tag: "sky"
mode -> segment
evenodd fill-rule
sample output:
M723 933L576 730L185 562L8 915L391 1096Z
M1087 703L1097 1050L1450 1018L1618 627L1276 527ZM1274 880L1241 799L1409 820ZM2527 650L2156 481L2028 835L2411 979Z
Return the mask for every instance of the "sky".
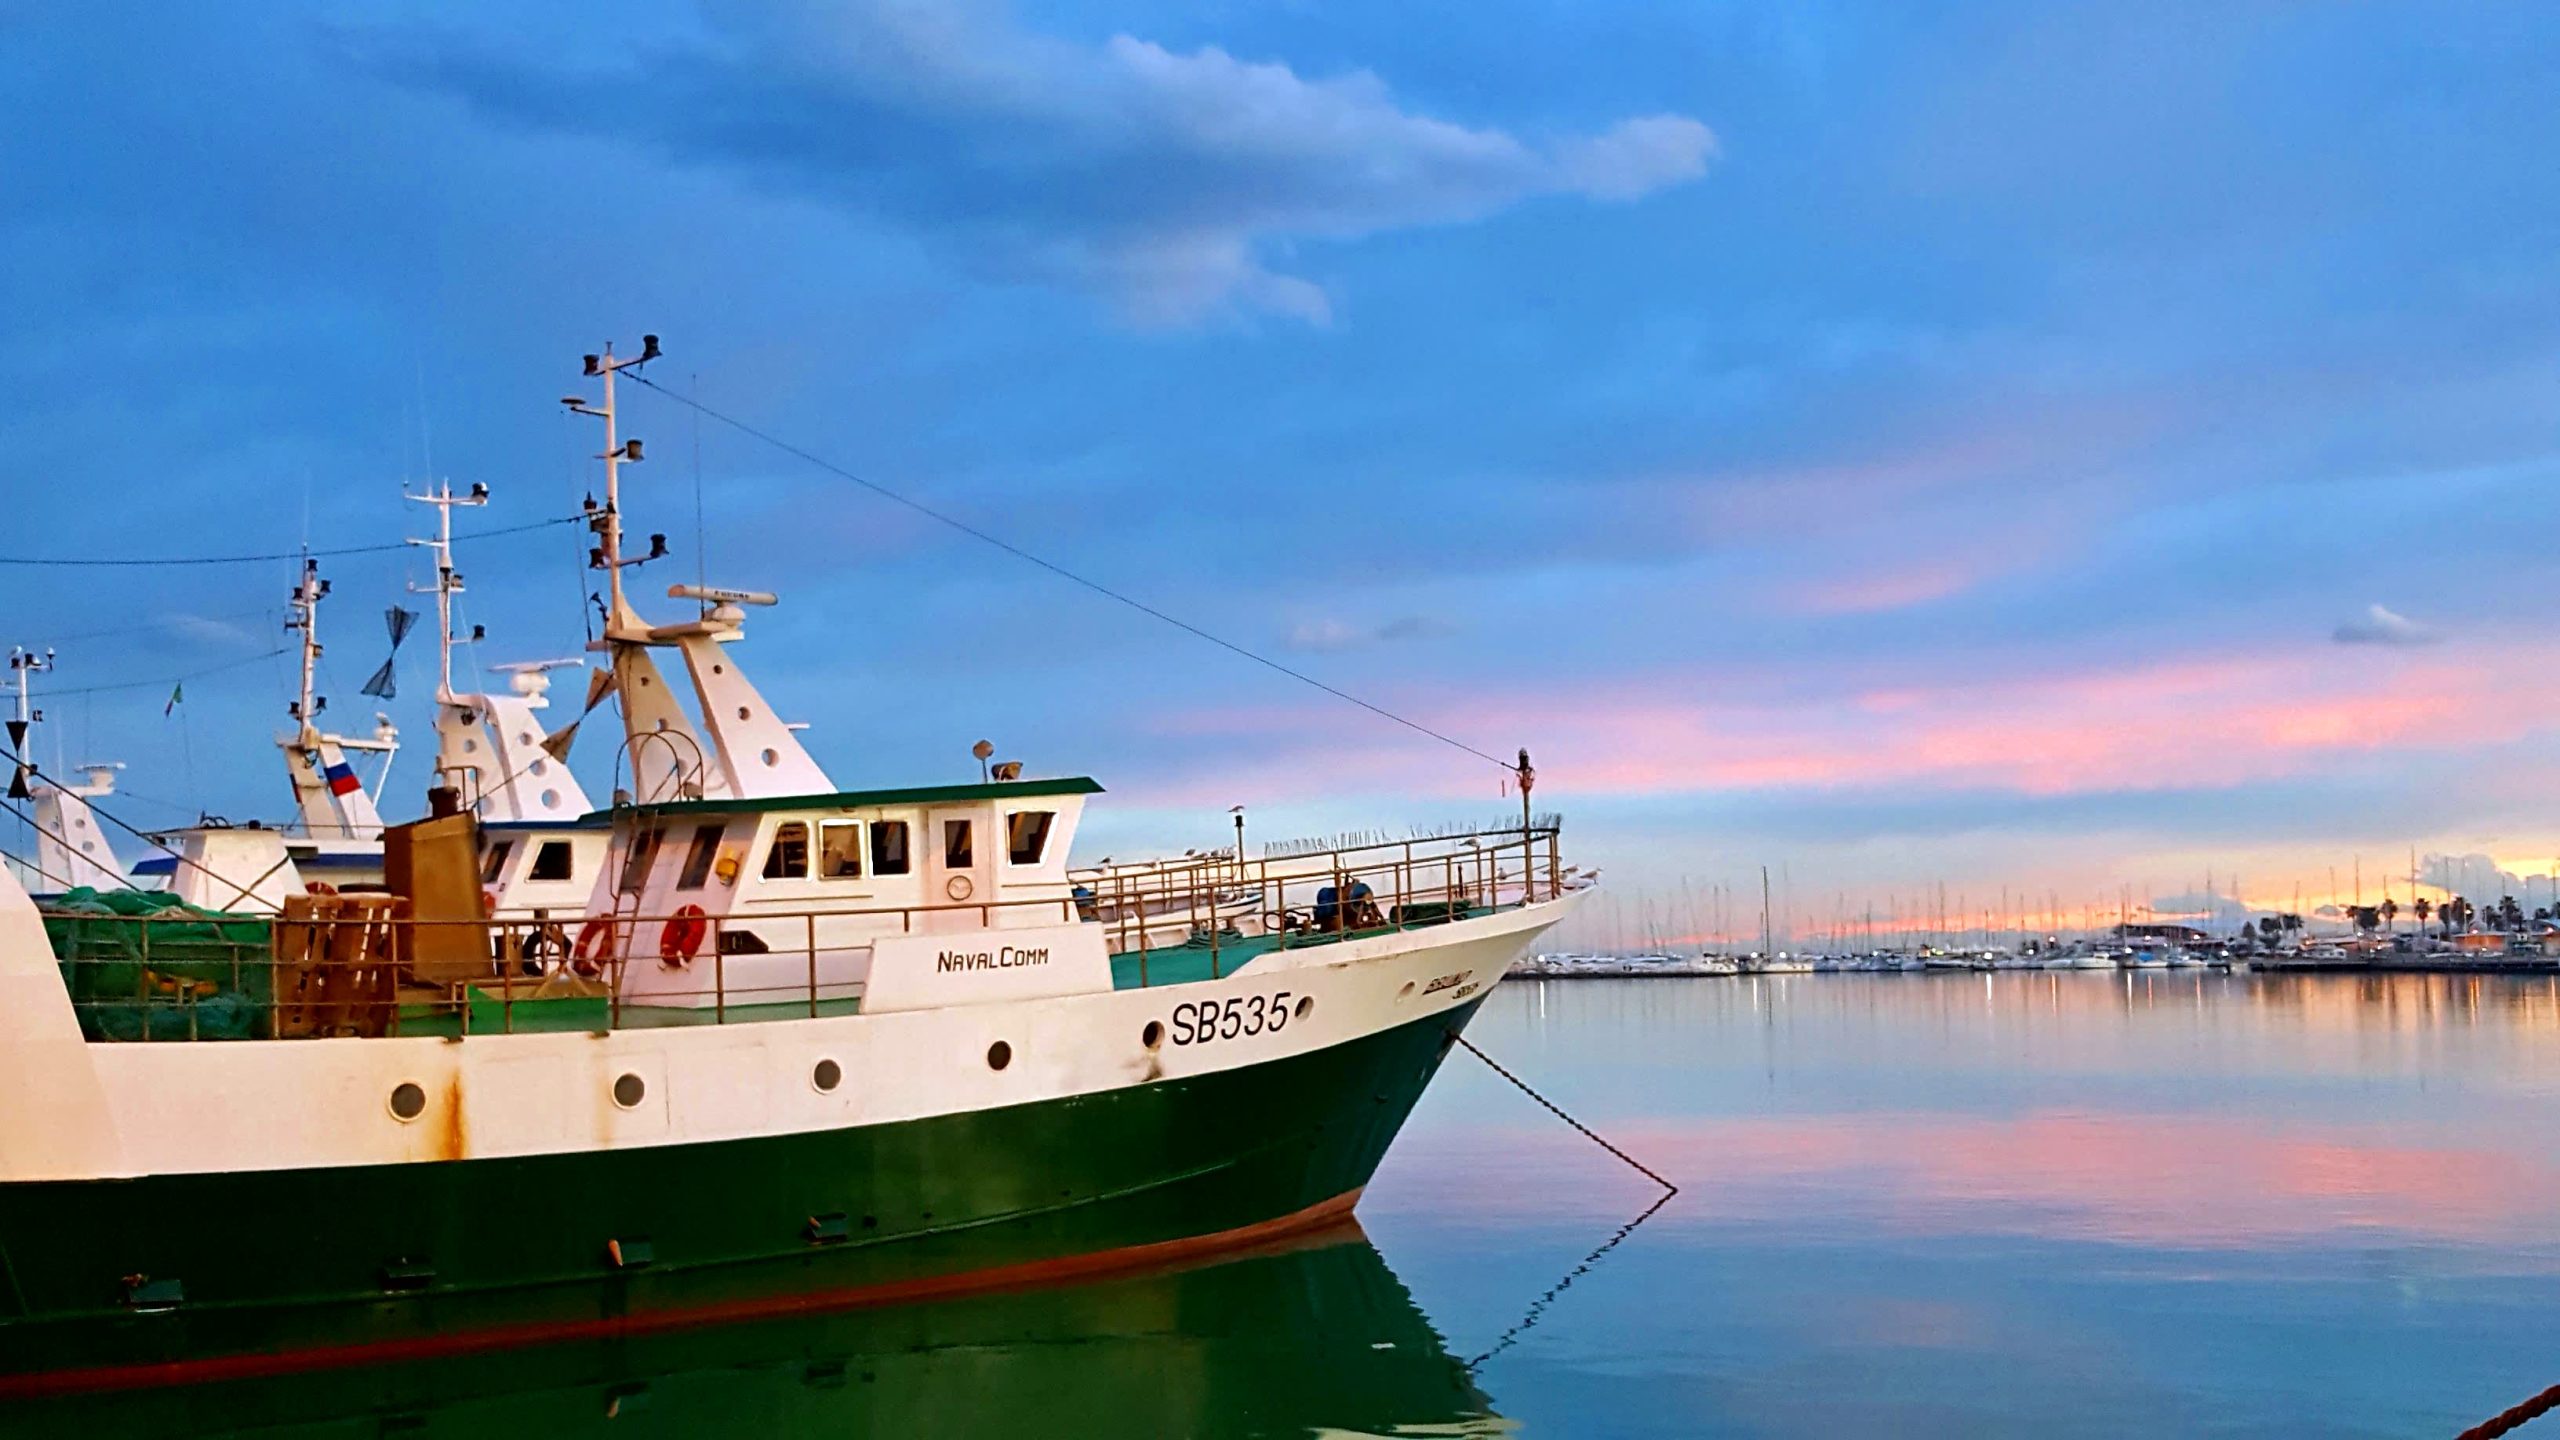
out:
M662 336L650 379L1106 586L1482 751L1448 746L1208 644L643 390L623 408L647 448L625 508L673 552L638 578L775 589L740 656L845 786L968 779L970 744L1107 785L1081 846L1088 855L1217 844L1237 803L1265 839L1516 814L1496 758L1528 746L1575 855L1605 874L1583 938L1698 928L1697 895L1777 876L1784 928L1949 892L1951 910L2313 906L2421 878L2550 896L2560 855L2552 639L2560 406L2560 12L2530 4L1274 4L651 3L545 8L410 4L12 8L0 54L0 371L9 558L198 557L384 544L418 531L403 484L490 485L465 534L567 515L596 481L594 424L560 412L586 351ZM285 562L99 569L0 563L8 642L60 650L40 759L118 759L135 824L281 813ZM565 525L464 546L479 664L579 653L585 538ZM323 688L355 731L414 552L332 558ZM425 785L432 635L402 648L394 815ZM591 789L610 789L611 747L580 746Z

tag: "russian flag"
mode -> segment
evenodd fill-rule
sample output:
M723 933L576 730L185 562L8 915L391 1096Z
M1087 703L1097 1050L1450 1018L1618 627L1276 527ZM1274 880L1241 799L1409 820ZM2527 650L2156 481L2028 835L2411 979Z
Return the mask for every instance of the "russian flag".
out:
M323 774L332 795L345 795L362 789L360 781L351 767L342 760L324 764Z

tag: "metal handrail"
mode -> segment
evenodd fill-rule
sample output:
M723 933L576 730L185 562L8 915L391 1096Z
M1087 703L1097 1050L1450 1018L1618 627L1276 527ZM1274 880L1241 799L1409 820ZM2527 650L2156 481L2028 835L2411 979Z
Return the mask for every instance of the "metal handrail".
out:
M977 929L1002 931L1004 918L1102 924L1111 954L1135 958L1139 986L1157 983L1163 953L1205 948L1212 978L1262 953L1441 923L1557 897L1563 891L1552 829L1451 837L1438 854L1414 855L1432 841L1389 842L1259 864L1195 864L1096 892L1072 883L1066 893L947 903L859 906L719 917L625 913L478 919L418 919L394 896L349 892L355 913L209 919L192 911L132 916L53 912L102 942L129 925L133 945L62 957L66 983L93 1039L171 1039L179 1016L187 1039L209 1038L201 1022L207 1003L227 994L256 1011L246 1039L313 1034L396 1035L422 1024L432 1033L473 1033L475 1005L496 1004L500 1029L515 1031L524 988L539 980L592 990L575 998L605 1001L607 1028L625 1026L625 974L641 964L709 971L694 989L653 991L649 1009L701 1008L711 1023L727 1023L732 1011L784 1005L813 1018L848 997L854 982L822 975L824 959L867 954L880 935L915 933L939 916L974 914ZM404 973L424 931L478 930L489 971L423 987ZM735 977L723 936L754 933L765 954L803 960L788 985ZM703 923L702 950L679 965L659 959L667 924L680 918ZM82 967L132 966L131 993L99 993L100 972ZM820 923L867 921L877 932L822 940ZM228 939L217 927L264 921L264 944ZM599 925L602 944L581 958L577 943ZM784 927L798 928L798 947L774 944ZM1351 856L1393 850L1374 864L1348 863ZM237 1003L220 1018L236 1033ZM173 948L171 927L193 928Z

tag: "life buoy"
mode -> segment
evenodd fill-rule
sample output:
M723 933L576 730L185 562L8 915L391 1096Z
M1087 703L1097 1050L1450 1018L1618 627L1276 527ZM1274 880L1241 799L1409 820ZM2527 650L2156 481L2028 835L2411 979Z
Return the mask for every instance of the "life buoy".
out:
M540 964L545 967L566 957L569 950L568 936L560 925L546 922L526 929L521 941L521 954L527 962Z
M700 950L709 930L707 913L699 905L687 904L677 909L663 925L659 950L662 963L672 968L682 968Z
M601 973L606 955L612 944L614 925L605 916L588 919L581 929L571 955L571 968L582 977L593 978Z
M306 894L317 896L335 895L339 893L337 887L326 881L314 879L305 882L304 889Z
M497 909L497 899L494 890L484 888L481 893L482 915L483 920L494 916Z

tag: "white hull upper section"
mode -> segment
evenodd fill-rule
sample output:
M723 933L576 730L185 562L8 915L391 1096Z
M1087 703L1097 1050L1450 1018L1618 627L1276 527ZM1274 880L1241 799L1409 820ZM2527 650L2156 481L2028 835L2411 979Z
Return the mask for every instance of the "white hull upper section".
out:
M1240 975L1199 983L852 1016L578 1032L434 1038L82 1044L29 909L0 934L10 960L0 975L0 1002L10 1009L0 1055L0 1182L363 1165L585 1152L622 1147L698 1143L902 1121L1078 1095L1248 1066L1337 1044L1452 1008L1480 996L1576 899L1565 898L1444 925L1266 954ZM423 1087L429 1102L415 1121L395 1119L389 1097L404 1081ZM627 1109L614 1096L621 1077L638 1076L644 1095ZM813 1079L822 1060L840 1068L841 1083L823 1092ZM1011 1053L1004 1069L989 1066L989 1049L1001 1040Z

